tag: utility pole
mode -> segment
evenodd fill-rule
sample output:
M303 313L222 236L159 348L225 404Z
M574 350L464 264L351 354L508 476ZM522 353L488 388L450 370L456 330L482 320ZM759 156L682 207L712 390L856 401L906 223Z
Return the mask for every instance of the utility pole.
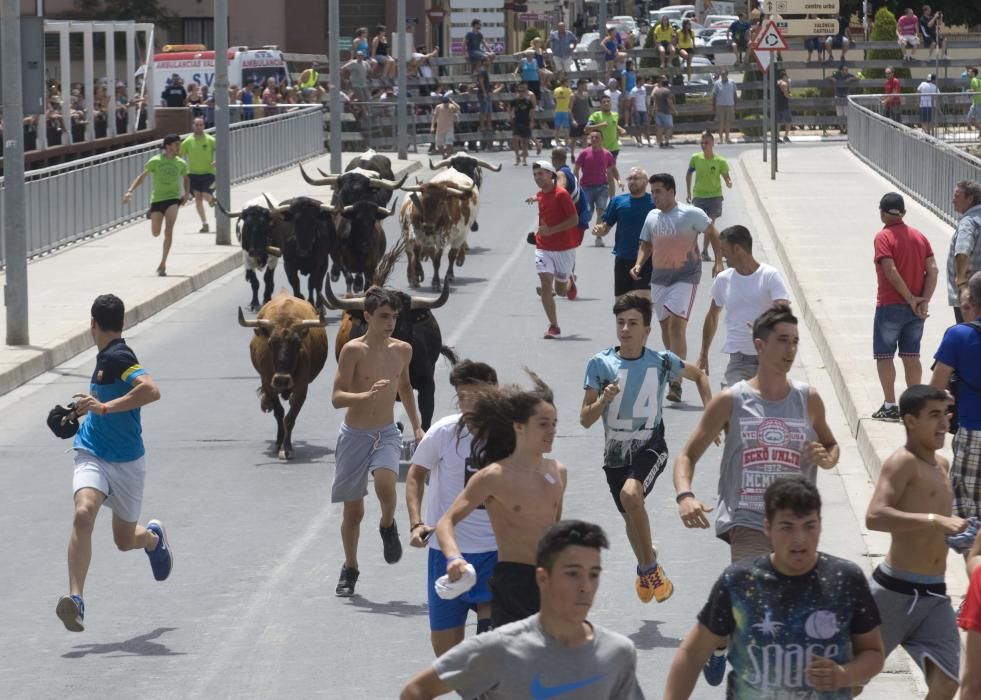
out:
M597 8L598 17L597 26L597 30L599 39L598 54L596 63L599 70L603 70L603 66L605 66L604 51L602 44L606 36L607 10L607 0L599 0Z
M215 101L216 175L216 198L226 208L231 208L230 177L230 126L228 64L228 0L215 0L214 5ZM231 227L229 218L216 208L216 245L231 245Z
M341 123L342 105L340 96L341 82L341 70L340 49L339 45L340 35L339 0L329 0L329 15L328 19L329 27L328 49L329 75L329 105L330 127L329 135L330 169L331 173L340 173L342 169L341 157L342 153Z
M407 160L407 148L409 121L407 109L407 85L406 76L408 61L407 43L409 35L406 24L406 0L397 0L397 17L399 32L397 74L398 89L397 104L397 153L400 160ZM413 117L413 130L415 126Z
M29 345L29 318L27 264L27 239L24 168L23 115L20 0L2 0L0 7L0 28L3 89L2 93L3 117L5 125L3 149L3 229L5 248L6 280L4 291L4 301L6 308L6 345Z

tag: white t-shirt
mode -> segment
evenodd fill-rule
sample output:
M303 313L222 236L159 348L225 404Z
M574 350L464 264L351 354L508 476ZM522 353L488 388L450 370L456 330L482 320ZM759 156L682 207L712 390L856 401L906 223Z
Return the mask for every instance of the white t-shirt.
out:
M776 268L761 262L756 271L749 275L739 275L734 268L727 268L716 277L711 288L711 293L714 303L725 310L726 339L722 351L727 354L738 353L757 355L752 338L752 323L777 300L790 298L785 282Z
M424 521L433 527L463 490L469 478L476 470L470 470L470 454L472 438L466 430L458 440L457 429L461 414L452 414L441 419L432 425L416 449L411 462L430 471L429 485L425 492ZM481 506L456 525L455 532L458 545L462 552L471 554L496 551L497 546L487 511ZM435 534L429 541L430 548L440 550Z
M608 89L603 92L603 95L610 97L611 101L611 110L616 111L621 99L622 93L620 90L612 90Z
M646 112L647 108L648 94L646 88L639 84L630 90L630 94L633 104L634 110L638 112Z
M921 94L919 105L922 108L932 108L934 105L934 94L939 94L940 90L936 84L928 81L924 81L917 87L917 91Z

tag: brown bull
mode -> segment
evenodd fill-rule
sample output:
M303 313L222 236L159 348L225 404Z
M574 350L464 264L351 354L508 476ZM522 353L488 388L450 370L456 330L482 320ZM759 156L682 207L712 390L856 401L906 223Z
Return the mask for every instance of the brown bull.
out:
M255 320L246 320L240 307L238 313L239 325L255 329L250 344L251 361L261 379L259 393L261 409L265 412L273 412L277 423L276 445L280 459L291 459L293 452L291 437L296 418L304 404L309 386L323 368L328 355L328 340L324 327L326 322L306 300L292 296L283 290L261 308ZM279 397L289 402L289 412L285 413Z

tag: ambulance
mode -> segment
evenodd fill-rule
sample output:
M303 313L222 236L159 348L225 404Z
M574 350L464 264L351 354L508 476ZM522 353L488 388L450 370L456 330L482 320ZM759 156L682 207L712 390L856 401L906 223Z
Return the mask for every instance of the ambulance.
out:
M212 93L215 74L215 52L202 45L165 45L162 52L154 55L153 62L150 94L157 96L161 94L174 74L181 76L186 90L193 83L207 87ZM251 78L258 84L264 83L268 77L275 77L277 84L285 80L289 84L289 75L286 62L281 51L275 45L252 50L247 47L233 47L228 50L228 75L229 85L243 86L246 79Z

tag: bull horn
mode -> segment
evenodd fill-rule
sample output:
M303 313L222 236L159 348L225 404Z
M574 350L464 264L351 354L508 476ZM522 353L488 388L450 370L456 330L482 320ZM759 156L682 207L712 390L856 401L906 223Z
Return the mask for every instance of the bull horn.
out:
M315 328L319 327L321 328L327 326L327 322L322 316L315 320L311 319L307 319L301 320L298 326L301 328Z
M269 321L265 319L257 319L247 320L241 307L238 307L238 321L239 325L249 328L266 327L269 325Z
M376 207L379 212L384 212L386 216L393 216L395 212L397 203L399 198L396 198L392 205L391 209L387 209L384 207L376 203Z
M328 204L321 204L321 211L328 213L336 213L338 207Z
M474 189L474 186L471 186L465 189L453 186L448 186L447 189L454 194L460 197L469 197L472 193Z
M407 186L401 188L407 192L422 192L422 185L414 185L412 186Z
M414 310L419 309L425 309L429 310L438 308L444 305L448 299L450 291L449 274L444 277L443 286L440 295L435 299L424 297L410 297L410 309Z
M380 178L370 178L369 182L371 186L384 188L392 190L401 188L408 176L407 172L399 181Z
M337 310L354 311L359 311L364 309L364 297L340 300L333 293L329 280L325 284L324 295L325 299L324 302L327 307Z
M500 172L502 168L502 164L493 165L487 161L479 159L475 159L477 163L480 167L485 168L491 170L495 172Z
M320 179L315 179L309 176L309 175L305 170L302 164L299 165L303 178L308 184L316 186L334 185L338 179L337 175L330 174Z
M228 212L221 204L219 200L216 197L214 201L218 208L226 217L231 218L237 218L241 216L242 211L236 212Z
M282 253L280 248L273 246L267 246L267 253L275 257L281 257Z
M267 194L263 193L263 196L267 204L268 209L272 212L277 212L281 213L285 212L289 210L289 205L282 206L278 206L274 205L272 201Z
M434 164L431 158L429 160L429 166L431 170L434 170L446 167L450 164L450 159L444 159Z
M353 205L347 205L343 207L342 212L343 213L350 213L354 211L355 207L355 205L351 204Z

